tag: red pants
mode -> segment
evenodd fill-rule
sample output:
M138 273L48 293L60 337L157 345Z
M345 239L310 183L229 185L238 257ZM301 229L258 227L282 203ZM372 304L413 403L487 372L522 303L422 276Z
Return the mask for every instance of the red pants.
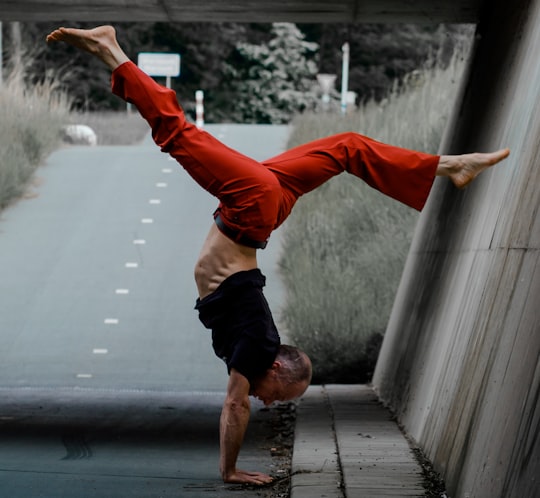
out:
M290 150L260 163L229 148L206 132L187 122L177 101L175 92L159 85L130 61L115 69L112 76L112 89L115 94L134 104L151 127L154 140L163 152L167 152L179 162L198 184L219 199L220 205L216 213L218 225L224 233L238 242L255 247L263 247L271 232L286 219L296 201L301 195L314 189L332 177L346 171L362 179L372 187L418 210L422 209L432 186L439 157L383 144L355 133L345 133L317 140Z

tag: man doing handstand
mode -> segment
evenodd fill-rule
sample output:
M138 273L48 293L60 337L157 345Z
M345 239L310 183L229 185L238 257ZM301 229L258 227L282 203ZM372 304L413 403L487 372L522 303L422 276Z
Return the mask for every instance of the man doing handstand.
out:
M285 220L299 197L317 187L332 177L345 171L362 179L376 189L418 210L424 206L435 176L448 176L458 188L464 187L483 170L508 156L508 148L487 154L477 153L452 156L437 156L390 146L355 133L345 133L325 138L297 147L266 161L259 163L227 147L210 135L187 122L173 91L159 85L130 61L117 42L114 27L103 26L90 30L59 28L47 36L47 41L64 41L90 53L105 63L112 70L112 89L115 94L135 105L151 127L154 141L180 163L196 182L220 201L213 222L196 264L195 277L198 293L196 308L203 324L211 330L214 350L227 364L229 379L220 421L220 470L224 482L262 484L271 482L272 478L266 474L241 470L235 466L250 415L249 395L257 397L267 405L277 400L291 400L301 395L311 381L311 363L306 354L294 347L282 345L262 290L265 280L257 265L256 250L265 247L271 232Z

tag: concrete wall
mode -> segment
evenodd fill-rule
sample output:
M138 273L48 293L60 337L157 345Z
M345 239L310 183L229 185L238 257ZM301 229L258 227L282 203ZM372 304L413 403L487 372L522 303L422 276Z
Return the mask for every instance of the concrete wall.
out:
M461 97L441 151L447 153L510 147L513 151L509 160L486 172L464 191L455 190L445 179L437 180L431 197L419 223L398 294L373 382L381 398L394 409L407 432L417 441L445 479L450 497L540 498L540 359L540 0L494 0L482 14L475 51Z

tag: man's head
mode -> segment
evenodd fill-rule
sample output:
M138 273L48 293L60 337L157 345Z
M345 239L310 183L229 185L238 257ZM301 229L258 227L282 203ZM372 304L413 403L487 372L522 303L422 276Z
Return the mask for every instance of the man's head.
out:
M271 367L267 371L263 377L255 380L251 383L250 395L254 396L263 401L265 405L269 405L275 401L286 401L294 399L302 395L310 384L312 373L312 366L309 357L303 352L296 347L285 345L281 345L277 355Z

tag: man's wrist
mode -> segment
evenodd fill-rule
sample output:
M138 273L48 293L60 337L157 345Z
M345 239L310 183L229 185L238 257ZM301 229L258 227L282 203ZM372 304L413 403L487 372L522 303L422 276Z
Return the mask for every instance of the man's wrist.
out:
M236 469L230 469L226 470L221 470L221 477L224 483L225 482L229 482L236 473Z

